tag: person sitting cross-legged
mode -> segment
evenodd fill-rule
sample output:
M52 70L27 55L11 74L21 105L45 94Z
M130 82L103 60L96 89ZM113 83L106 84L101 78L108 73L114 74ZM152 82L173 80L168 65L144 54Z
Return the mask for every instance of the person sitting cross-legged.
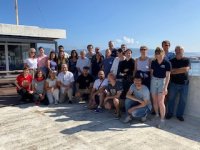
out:
M113 106L114 106L116 114L116 117L119 118L121 117L120 108L120 98L119 100L123 87L122 89L122 85L121 82L117 81L116 82L116 78L114 74L113 73L109 73L108 75L108 79L109 83L106 89L106 96L104 100L104 104L105 108L110 110Z
M90 94L92 89L93 81L94 81L92 76L89 73L89 67L85 66L84 68L83 66L83 71L81 75L78 78L76 82L76 97L79 98L80 102L81 101L84 99L86 100Z
M146 121L147 114L148 115L151 111L152 106L151 104L150 97L150 93L148 89L145 85L142 85L142 80L141 76L136 74L133 81L134 83L131 85L129 90L126 96L125 104L125 108L126 110L127 116L124 121L124 123L127 123L131 121L133 117L134 118L141 118L141 121Z
M88 106L90 109L94 108L98 108L94 111L98 112L101 112L102 110L103 103L105 96L105 89L108 84L108 80L105 77L104 71L100 70L98 74L99 79L96 79L93 86L90 97L90 100Z

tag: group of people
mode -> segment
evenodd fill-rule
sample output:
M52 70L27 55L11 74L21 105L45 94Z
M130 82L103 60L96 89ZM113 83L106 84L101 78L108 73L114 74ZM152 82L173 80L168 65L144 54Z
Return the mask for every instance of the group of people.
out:
M21 95L22 100L29 100L33 101L37 104L41 103L48 104L56 104L65 102L72 103L75 99L81 101L88 101L88 108L92 109L96 112L101 112L105 109L114 109L116 118L120 118L123 110L126 112L126 117L124 121L126 123L130 121L134 118L138 118L145 121L149 113L154 113L156 120L160 119L157 125L161 129L165 124L165 118L169 119L173 116L176 97L178 93L180 94L176 114L177 119L184 121L183 116L187 98L189 80L188 76L188 72L190 68L190 62L188 58L184 57L184 48L180 46L175 46L175 53L169 52L170 44L168 40L162 41L162 47L157 47L155 50L155 57L153 58L148 57L148 50L147 46L141 46L140 51L141 57L134 59L132 57L132 50L128 48L125 44L122 44L120 48L116 49L112 41L108 41L108 49L106 49L105 56L101 53L99 46L95 48L95 53L93 45L87 45L87 54L85 50L80 51L80 56L76 50L72 50L70 56L65 53L63 45L58 47L58 55L55 51L51 51L49 57L45 53L44 48L40 47L38 56L36 56L36 51L33 47L29 51L29 57L24 62L24 68L23 73L19 75L16 79L17 92Z

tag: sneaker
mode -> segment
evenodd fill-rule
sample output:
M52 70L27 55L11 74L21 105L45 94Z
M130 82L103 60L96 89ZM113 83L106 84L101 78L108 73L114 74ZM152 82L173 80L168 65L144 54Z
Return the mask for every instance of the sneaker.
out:
M159 125L158 123L157 128L162 129L165 127L165 121L164 120L160 120Z
M147 113L145 116L141 118L141 122L145 122L147 119Z
M115 118L120 119L121 117L121 113L115 113Z
M181 117L177 117L178 120L180 121L184 121L184 119L181 115Z
M70 101L67 103L72 104L72 100L68 100Z
M130 122L132 119L133 118L129 115L128 115L123 122L126 123Z
M58 101L55 101L55 105L58 105Z
M96 113L100 113L104 111L103 110L102 108L98 108L94 110Z
M167 114L165 118L167 119L171 119L172 117L172 115L168 114Z

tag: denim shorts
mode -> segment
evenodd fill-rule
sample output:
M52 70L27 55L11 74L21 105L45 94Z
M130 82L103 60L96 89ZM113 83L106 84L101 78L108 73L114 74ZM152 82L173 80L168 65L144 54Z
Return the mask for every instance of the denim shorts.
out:
M151 80L151 87L150 88L151 94L157 94L162 93L164 88L165 82L165 78L160 78L152 77Z

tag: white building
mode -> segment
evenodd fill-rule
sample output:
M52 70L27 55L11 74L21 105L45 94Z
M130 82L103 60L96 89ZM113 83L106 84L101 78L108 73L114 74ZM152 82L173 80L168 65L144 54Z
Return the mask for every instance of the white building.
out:
M22 70L23 66L23 60L27 58L28 56L28 49L32 47L36 49L37 50L41 45L45 49L47 54L48 54L50 49L52 49L56 50L57 46L57 44L56 40L59 39L65 39L66 37L66 31L67 30L42 28L34 26L15 25L7 24L0 24L0 73L7 72L14 70Z

